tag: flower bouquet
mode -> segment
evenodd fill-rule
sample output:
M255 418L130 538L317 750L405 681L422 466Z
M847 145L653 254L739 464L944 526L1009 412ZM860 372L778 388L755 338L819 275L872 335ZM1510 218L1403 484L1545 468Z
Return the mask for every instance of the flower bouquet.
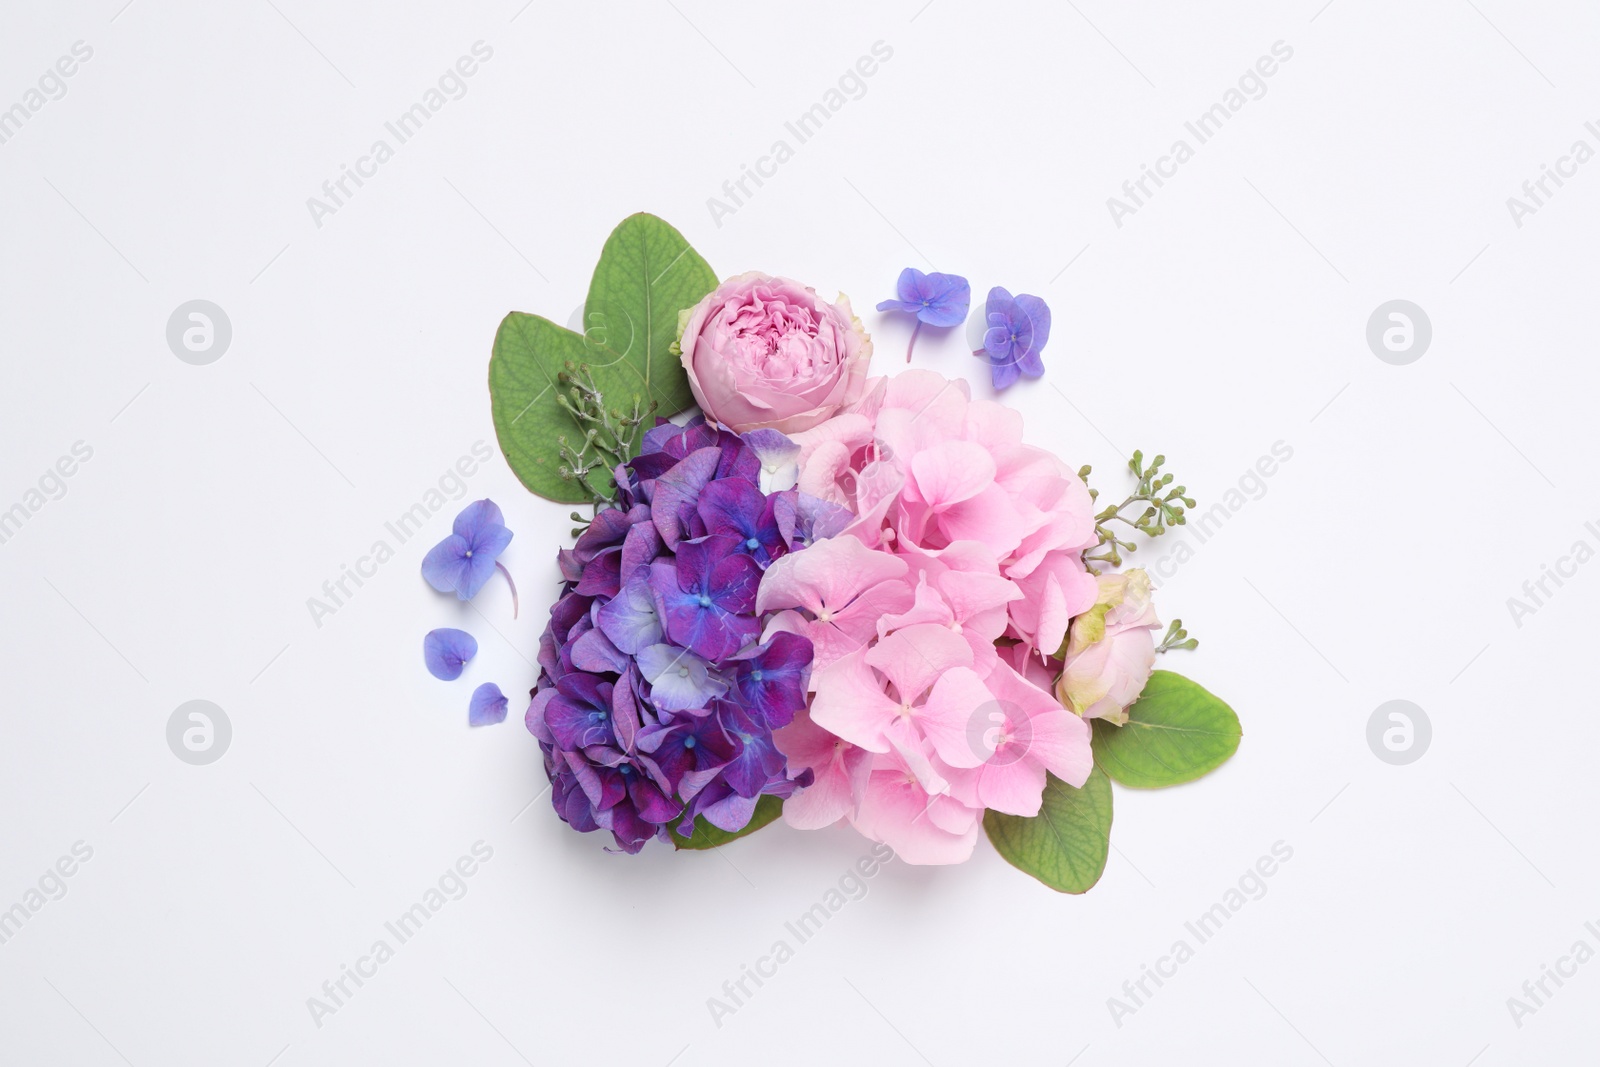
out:
M664 221L644 213L627 218L606 241L585 302L581 333L532 314L510 313L496 335L488 379L499 446L525 487L546 499L581 505L572 547L556 547L561 579L541 642L525 725L538 740L556 814L578 832L605 831L618 850L634 854L654 838L684 850L715 847L781 820L799 831L844 823L913 864L964 862L983 831L1003 858L1057 891L1084 892L1099 879L1109 848L1113 781L1141 789L1193 781L1230 758L1242 735L1233 711L1197 684L1154 666L1159 653L1196 646L1176 620L1162 634L1147 575L1120 567L1136 536L1159 536L1195 505L1158 457L1128 461L1133 487L1122 504L1102 506L1080 470L1026 441L1019 412L922 368L869 378L872 341L844 296L830 303L799 283L753 271L725 281ZM1041 373L1051 318L1043 300L995 287L975 310L964 278L906 270L880 312L917 316L913 334L971 324L972 347L997 390ZM431 559L430 582L466 598L492 577L509 536L498 507L472 506ZM450 677L471 654L460 631L435 631L429 653ZM472 696L473 723L503 719L506 700L491 683Z

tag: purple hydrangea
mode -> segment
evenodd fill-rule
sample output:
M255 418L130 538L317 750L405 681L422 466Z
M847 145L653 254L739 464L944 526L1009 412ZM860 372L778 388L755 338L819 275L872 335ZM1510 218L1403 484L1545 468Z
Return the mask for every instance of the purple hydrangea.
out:
M810 771L792 779L771 735L804 707L813 652L809 639L781 632L764 641L754 602L762 574L771 561L839 531L851 516L843 509L777 486L794 482L774 477L775 456L792 464L796 449L782 436L764 430L742 437L695 419L683 426L662 422L645 434L639 457L616 469L614 506L600 511L572 548L558 553L564 585L540 642L540 675L525 721L541 745L557 814L578 831L610 830L622 851L636 853L651 837L691 836L697 816L729 833L746 826L762 794L785 798L810 780Z

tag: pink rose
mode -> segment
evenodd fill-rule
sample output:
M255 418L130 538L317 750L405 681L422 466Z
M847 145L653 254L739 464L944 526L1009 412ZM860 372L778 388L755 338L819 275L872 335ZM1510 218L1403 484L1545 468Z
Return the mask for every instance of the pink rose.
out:
M815 427L861 396L873 345L843 294L834 305L821 300L814 290L789 280L751 271L726 281L680 317L680 355L694 395L707 419L739 434L764 427L790 434Z
M1139 698L1156 661L1153 631L1160 627L1151 598L1151 583L1145 570L1138 568L1098 576L1099 596L1094 607L1072 620L1063 671L1055 691L1062 704L1086 718L1103 718L1120 726L1127 721L1126 708Z

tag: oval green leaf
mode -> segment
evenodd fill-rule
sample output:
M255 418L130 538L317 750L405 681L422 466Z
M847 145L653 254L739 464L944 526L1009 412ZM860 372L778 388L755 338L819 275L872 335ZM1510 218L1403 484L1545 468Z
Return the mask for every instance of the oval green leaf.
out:
M538 316L513 311L502 321L495 338L488 374L493 420L499 445L510 467L529 490L548 499L564 503L588 503L592 498L577 482L560 477L559 437L578 440L581 432L557 400L559 377L567 362L583 362L589 352L583 337Z
M655 414L666 418L688 408L695 402L679 357L668 350L678 339L678 312L694 306L718 285L714 271L675 228L655 215L639 212L621 222L606 241L586 298L583 336L591 350L588 361L599 385L626 406L630 394L657 405Z
M1154 671L1138 700L1128 708L1129 721L1121 727L1099 720L1093 720L1093 747L1096 764L1118 783L1136 788L1158 788L1192 781L1214 770L1234 754L1243 735L1239 719L1228 705L1195 682L1169 671Z
M708 823L703 816L696 818L692 837L681 837L674 829L669 832L675 848L682 850L704 850L714 848L756 832L776 820L782 813L782 801L775 796L763 795L758 800L751 818L745 827L735 832L724 831Z
M1112 790L1107 775L1096 766L1080 790L1048 774L1039 816L1023 817L987 810L983 822L987 835L1000 855L1014 866L1058 892L1076 894L1086 892L1099 880L1107 862L1112 814Z

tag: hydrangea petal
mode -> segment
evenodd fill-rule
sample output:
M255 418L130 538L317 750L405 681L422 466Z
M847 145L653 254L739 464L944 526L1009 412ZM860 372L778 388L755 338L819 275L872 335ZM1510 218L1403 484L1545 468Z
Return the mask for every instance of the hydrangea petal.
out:
M477 653L478 645L470 633L454 628L441 628L430 631L425 637L423 646L425 666L434 677L448 681L459 677L466 663Z
M687 650L664 644L654 644L639 651L636 658L641 675L651 683L651 700L659 708L666 711L679 711L707 707L712 700L726 691L726 683L711 675L709 663Z
M469 705L469 725L474 727L501 723L507 717L508 699L494 682L486 682L478 687L472 694Z

